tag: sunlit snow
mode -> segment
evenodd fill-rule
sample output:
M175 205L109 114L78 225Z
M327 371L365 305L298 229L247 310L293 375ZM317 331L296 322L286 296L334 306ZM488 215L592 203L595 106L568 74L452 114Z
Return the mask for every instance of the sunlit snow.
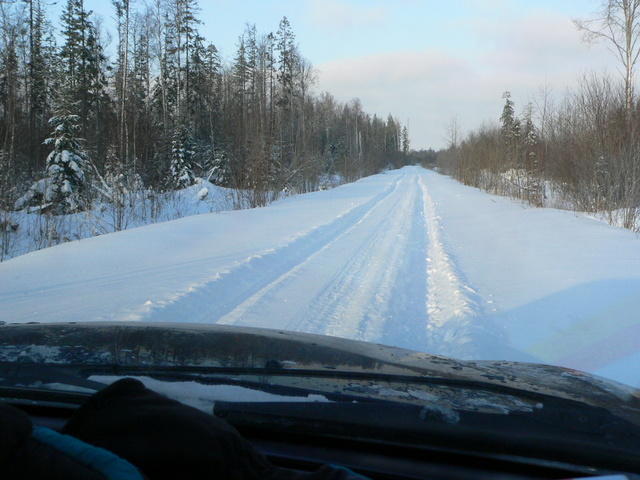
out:
M415 167L406 167L330 190L288 198L264 208L199 215L73 242L21 256L0 264L0 308L5 322L95 321L99 320L219 323L295 330L377 342L465 359L502 359L556 364L596 373L637 387L640 382L640 240L631 232L567 211L532 208L467 187L434 172Z

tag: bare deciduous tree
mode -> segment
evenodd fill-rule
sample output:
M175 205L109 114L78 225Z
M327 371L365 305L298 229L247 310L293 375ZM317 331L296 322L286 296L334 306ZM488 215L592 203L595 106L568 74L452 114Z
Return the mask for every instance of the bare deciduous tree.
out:
M457 115L453 115L445 127L445 139L447 143L448 148L457 148L459 145L461 133L461 124Z
M583 38L585 42L590 43L600 40L606 40L608 49L622 62L624 70L626 108L627 122L631 125L633 112L634 96L633 82L634 76L634 70L640 55L640 46L638 42L640 31L640 0L604 0L596 18L586 20L574 19L574 23L584 34Z

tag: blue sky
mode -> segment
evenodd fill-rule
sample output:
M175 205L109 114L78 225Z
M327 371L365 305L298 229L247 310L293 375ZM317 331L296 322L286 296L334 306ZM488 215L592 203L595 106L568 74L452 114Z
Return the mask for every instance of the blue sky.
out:
M255 24L259 33L275 32L282 17L287 15L302 53L318 71L317 92L328 90L341 102L359 97L366 112L385 117L391 113L409 126L413 148L440 148L446 145L446 127L455 116L463 131L477 129L484 121L498 121L503 105L502 92L510 90L518 112L538 97L540 89L547 84L557 103L569 88L575 88L579 76L587 72L609 72L617 78L616 62L603 45L585 46L571 18L589 18L598 8L598 0L320 0L200 0L203 36L218 47L227 60L235 54L237 40L247 23ZM85 7L102 15L106 26L112 25L110 1L102 0L85 0ZM144 0L135 0L134 5L141 6Z

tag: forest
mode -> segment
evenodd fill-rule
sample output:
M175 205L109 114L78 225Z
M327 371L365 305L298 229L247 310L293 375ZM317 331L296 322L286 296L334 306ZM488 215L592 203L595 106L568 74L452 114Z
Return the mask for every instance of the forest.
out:
M264 205L283 193L301 193L317 189L323 177L332 174L347 182L404 163L410 146L407 129L390 114L385 118L367 114L358 98L342 104L328 92L316 93L316 71L300 51L293 28L285 16L271 33L259 33L255 25L247 24L239 35L233 59L222 59L215 44L198 33L201 22L197 0L152 0L134 5L131 0L112 0L113 18L105 20L85 9L83 0L65 0L60 18L53 18L46 0L1 0L0 5L0 219L3 250L8 248L10 233L21 227L13 212L26 211L51 218L91 210L97 202L119 211L112 230L123 229L127 199L134 191L147 196L184 189L199 179L247 192L249 206Z

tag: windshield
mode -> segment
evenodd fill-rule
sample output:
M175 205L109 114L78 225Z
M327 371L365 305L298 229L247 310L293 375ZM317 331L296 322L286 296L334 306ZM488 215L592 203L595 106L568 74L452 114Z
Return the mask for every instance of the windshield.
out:
M300 332L367 342L469 361L504 361L554 365L586 372L640 388L640 242L637 237L640 188L637 99L634 87L640 8L633 2L540 1L474 2L245 1L241 2L180 0L119 1L69 0L55 4L36 0L0 3L0 309L3 323L114 322L124 325L193 324L259 328L275 332ZM46 351L22 350L11 354L46 362ZM275 366L287 368L296 362L274 352Z

